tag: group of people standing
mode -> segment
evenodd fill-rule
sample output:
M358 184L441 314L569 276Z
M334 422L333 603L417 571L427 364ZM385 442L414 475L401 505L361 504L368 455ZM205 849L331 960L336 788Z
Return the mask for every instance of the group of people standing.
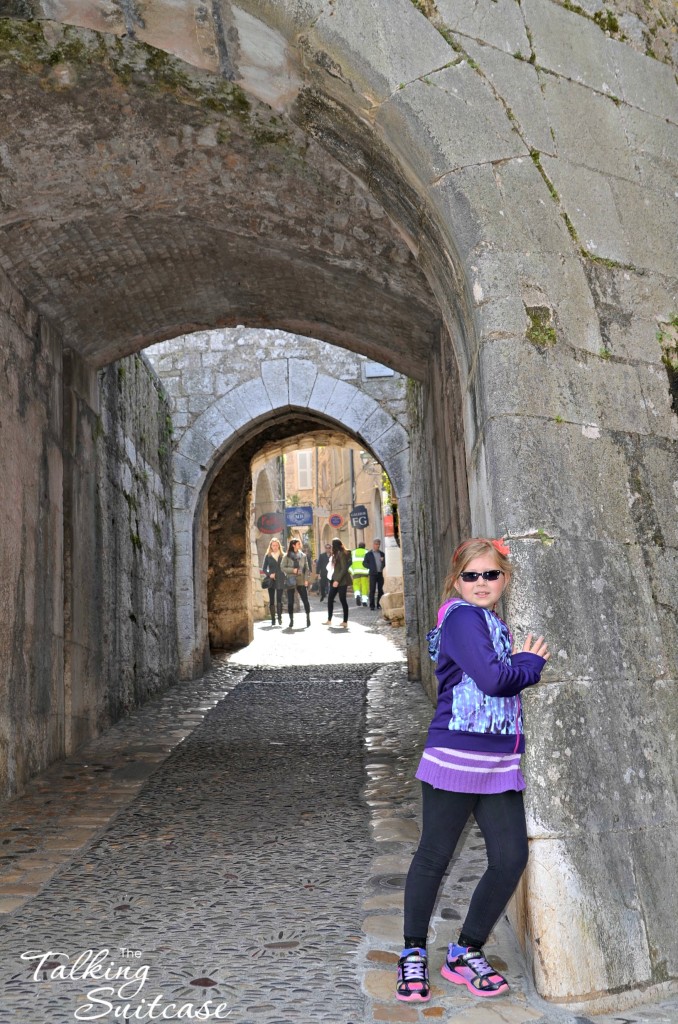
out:
M306 626L310 626L310 607L308 593L309 578L312 574L310 560L299 539L292 539L285 555L278 539L274 538L270 541L262 566L262 586L268 589L271 625L282 625L283 593L287 592L287 610L289 618L289 627L293 628L295 595L298 594L306 614ZM331 625L335 601L338 596L343 612L342 628L348 629L348 612L347 589L354 584L351 576L352 554L344 546L339 538L335 538L318 558L316 568L321 602L327 597L327 619L323 625ZM373 550L366 553L362 563L369 575L369 600L371 608L379 607L383 593L385 557L380 550L380 540L373 541Z
M308 580L310 573L307 555L302 549L301 541L297 538L290 541L287 553L283 555L283 550L277 538L273 538L269 544L262 567L262 585L268 589L271 625L276 626L276 613L278 624L282 625L283 592L287 594L287 608L290 629L294 622L294 609L295 595L298 594L306 614L306 626L310 626L310 607L308 595Z

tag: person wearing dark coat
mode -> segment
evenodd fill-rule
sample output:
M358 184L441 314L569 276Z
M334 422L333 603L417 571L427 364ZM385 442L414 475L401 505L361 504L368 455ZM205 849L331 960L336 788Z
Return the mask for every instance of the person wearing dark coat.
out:
M329 583L328 579L327 570L328 563L332 552L332 547L329 543L325 545L325 550L320 555L316 563L316 572L319 586L320 602L324 602L327 595Z
M271 627L276 625L276 610L278 623L282 626L282 598L285 585L285 575L281 566L283 554L282 548L278 539L274 537L270 542L265 556L261 571L263 577L271 579L273 583L268 588L271 622Z
M380 547L381 542L378 538L373 540L372 550L368 552L363 560L363 566L369 570L369 606L371 610L375 610L375 595L376 597L376 608L380 608L380 603L384 590L384 570L386 561L385 556Z

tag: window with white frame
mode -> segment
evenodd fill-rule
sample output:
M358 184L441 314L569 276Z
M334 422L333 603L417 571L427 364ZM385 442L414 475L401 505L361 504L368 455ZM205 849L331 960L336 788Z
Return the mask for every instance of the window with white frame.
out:
M298 484L300 490L311 489L312 485L312 458L313 454L312 450L307 450L297 452Z

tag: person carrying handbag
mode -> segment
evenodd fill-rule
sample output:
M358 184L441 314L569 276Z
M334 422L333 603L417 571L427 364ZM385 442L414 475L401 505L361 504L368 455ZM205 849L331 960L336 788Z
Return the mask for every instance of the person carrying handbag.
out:
M282 597L285 586L285 575L281 565L283 556L282 548L278 539L274 537L270 542L264 559L261 571L263 575L262 586L268 591L271 621L272 628L276 625L276 609L278 624L282 626Z
M294 616L294 600L295 592L298 593L305 610L307 619L306 626L310 628L310 607L307 589L308 568L306 555L301 549L301 541L297 539L290 541L287 553L282 560L281 567L285 577L285 585L287 592L287 599L289 619L289 628L293 628Z

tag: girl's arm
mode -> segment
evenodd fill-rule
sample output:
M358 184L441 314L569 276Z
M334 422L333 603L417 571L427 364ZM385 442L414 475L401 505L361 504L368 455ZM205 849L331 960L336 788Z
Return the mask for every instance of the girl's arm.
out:
M482 609L460 607L448 615L443 627L438 665L444 656L455 662L476 684L488 696L512 697L527 687L537 683L546 660L538 655L525 652L513 656L512 663L502 662L494 649Z

